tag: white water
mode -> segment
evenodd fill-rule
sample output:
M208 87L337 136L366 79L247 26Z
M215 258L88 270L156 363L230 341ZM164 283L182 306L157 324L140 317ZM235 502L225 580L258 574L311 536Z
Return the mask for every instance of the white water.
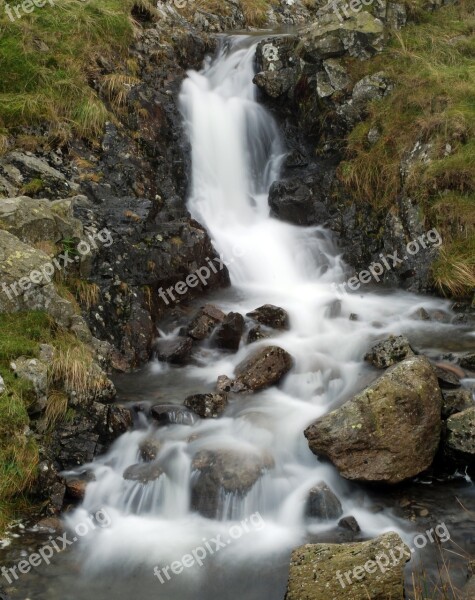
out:
M207 64L201 73L192 72L184 83L180 99L192 146L193 170L189 207L191 215L207 227L215 246L229 264L236 301L217 302L223 309L244 313L268 302L288 310L292 328L272 340L292 354L296 365L282 386L235 402L220 420L199 422L191 427L180 425L130 432L121 437L108 454L91 465L98 481L89 484L84 504L70 519L75 524L100 507L105 507L113 519L112 527L84 540L87 570L92 571L117 564L125 573L139 565L155 566L173 562L219 532L225 535L234 521L259 510L266 527L246 534L215 557L220 564L239 564L249 560L270 564L275 556L301 543L309 531L317 533L336 524L309 522L304 517L305 498L311 486L323 479L340 496L345 514L354 514L367 536L396 528L391 515L369 513L365 495L341 479L331 466L321 464L309 450L302 432L311 422L363 387L362 378L367 371L361 359L374 338L390 333L413 333L446 326L414 320L410 317L420 307L443 310L446 303L398 292L383 296L369 293L346 296L339 306L331 283L344 281L346 270L330 233L321 228L298 228L270 218L266 192L277 177L285 152L277 126L268 112L256 102L252 81L255 43L243 38L224 48L216 60ZM224 496L219 520L208 520L190 512L191 459L198 450L229 448L256 455L271 454L276 465L257 483L244 500ZM235 356L211 351L201 356L201 365L176 370L177 378L196 378L212 386L220 374L232 375L235 365L265 342L242 347ZM139 459L138 444L151 435L164 442L158 459L165 467L166 475L146 486L122 480L122 472ZM209 576L206 567L189 570L179 577L189 586L180 598L193 597L195 583ZM358 314L358 321L349 320L350 313ZM159 597L168 597L162 586ZM171 370L163 366L161 373Z

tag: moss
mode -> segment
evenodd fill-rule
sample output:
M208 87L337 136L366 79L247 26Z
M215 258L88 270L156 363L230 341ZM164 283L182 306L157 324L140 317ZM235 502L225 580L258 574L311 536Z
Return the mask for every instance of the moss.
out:
M428 229L437 225L445 243L434 272L434 281L441 291L458 296L469 295L475 286L475 273L473 257L475 210L475 141L475 72L473 68L475 53L475 1L471 0L430 13L422 9L422 2L416 0L407 3L411 15L417 22L394 34L388 50L371 61L362 62L349 59L347 67L355 80L383 69L396 85L388 98L370 104L368 118L356 127L349 136L347 160L340 166L339 175L357 202L371 205L375 211L386 212L395 206L404 184L406 194L419 202ZM400 166L418 142L428 145L428 160L413 162L405 182L401 180ZM376 127L381 135L373 146L368 141L368 131Z

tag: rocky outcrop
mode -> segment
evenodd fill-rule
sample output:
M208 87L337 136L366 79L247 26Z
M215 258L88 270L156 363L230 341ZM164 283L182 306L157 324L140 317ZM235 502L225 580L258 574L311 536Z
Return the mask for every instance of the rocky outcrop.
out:
M347 597L353 600L389 600L403 600L405 596L403 571L405 563L410 560L411 552L396 533L390 532L367 542L347 544L307 544L294 550L291 559L286 600L321 600L338 599Z
M365 482L395 484L415 476L429 468L433 461L439 444L441 429L441 393L429 361L422 357L412 357L391 368L372 385L338 409L319 419L304 431L311 450L319 456L328 458L345 478Z
M230 388L226 391L243 392L254 392L271 386L276 384L289 372L293 365L293 359L286 351L279 347L275 346L268 346L254 353L236 367L236 376L234 381L223 382Z

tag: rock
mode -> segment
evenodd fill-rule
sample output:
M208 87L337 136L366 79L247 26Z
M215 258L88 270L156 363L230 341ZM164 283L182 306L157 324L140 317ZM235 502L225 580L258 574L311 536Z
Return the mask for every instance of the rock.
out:
M263 339L267 339L271 337L271 332L266 331L260 326L256 326L249 331L247 339L247 343L250 344Z
M474 406L474 402L471 391L464 389L460 389L458 390L444 390L442 393L443 398L442 407L442 418L446 419L454 414L459 413Z
M228 398L226 393L219 394L199 394L187 397L184 402L184 405L190 409L202 418L218 418L224 411L228 402Z
M340 520L338 524L341 528L346 529L355 533L359 533L361 530L359 525L356 519L352 516L348 516L341 519Z
M389 2L388 1L387 8L386 20L390 28L398 30L405 26L407 21L407 10L405 4Z
M306 516L316 518L327 521L339 518L343 513L341 504L338 498L334 493L324 482L320 482L309 491L305 512Z
M245 322L243 317L241 314L232 312L227 315L218 329L215 336L214 341L217 347L227 350L236 351L238 350L245 326Z
M291 90L297 82L299 74L297 68L284 68L277 71L263 71L256 74L253 81L257 86L263 90L272 98L278 98Z
M406 336L391 336L390 338L375 345L370 352L365 355L365 360L374 366L381 369L389 367L401 361L410 356L415 355Z
M441 394L429 360L423 357L411 357L393 367L369 387L338 409L319 419L304 432L311 449L316 455L327 458L334 464L344 478L365 482L395 484L415 476L426 470L432 463L439 444L441 428Z
M465 356L460 362L461 367L470 371L471 371L475 372L475 354L472 354Z
M218 393L227 393L231 391L233 387L233 382L228 376L224 375L221 375L223 376L219 376L217 382L216 389Z
M412 318L416 320L428 321L432 320L428 312L424 308L420 308L412 315Z
M0 394L4 394L2 393L4 392L6 387L5 384L3 377L0 374Z
M448 450L470 456L472 461L475 455L475 406L454 415L449 418L446 423L446 435L445 444Z
M199 472L199 476L195 481L192 491L192 507L206 517L215 518L219 507L219 500L222 492L231 493L243 496L249 491L262 475L264 471L273 467L273 462L271 457L249 454L227 449L223 450L204 450L197 453L193 459L192 469Z
M219 323L223 322L225 318L225 314L219 309L212 305L208 304L202 307L189 326L187 332L188 335L195 340L201 341L208 337L211 332L216 326Z
M275 346L268 346L256 352L252 356L241 363L236 368L236 376L232 390L238 392L253 391L257 391L276 384L289 372L293 365L293 359L286 351L279 347Z
M367 542L344 544L308 544L295 549L292 554L286 600L339 600L343 598L351 598L351 600L403 600L405 596L403 571L405 563L409 561L411 556L410 550L396 533L390 532ZM379 558L382 568L377 564Z
M157 339L154 350L156 358L161 361L179 365L186 364L190 358L193 347L193 340L189 337L178 337L174 339Z
M320 98L325 98L330 96L334 93L334 89L331 85L329 75L324 71L319 71L316 76L316 89L317 93Z
M157 457L162 447L162 443L160 441L153 439L145 439L139 446L139 450L141 458L146 462L150 462L154 461Z
M272 305L264 305L247 314L247 316L261 324L279 330L285 330L289 328L289 317L287 312L282 308Z
M66 482L66 491L67 495L75 500L80 500L84 499L86 493L86 489L88 484L88 481L80 479L73 479Z
M456 367L442 363L438 363L437 365L433 366L434 371L437 377L440 387L444 389L455 389L461 387L460 377L456 371Z
M170 404L158 404L151 407L151 417L163 425L173 424L192 425L198 420L195 414L186 408L180 405Z
M35 527L36 527L38 531L48 533L59 533L63 532L64 528L63 523L60 518L54 517L45 517L38 522Z
M329 82L334 91L338 91L342 90L347 87L350 83L350 79L346 70L340 60L330 58L323 61L323 66L328 76Z
M274 182L271 187L269 193L269 204L272 215L283 221L303 226L319 224L325 224L328 220L329 214L322 200L324 194L323 189L323 173L313 173L304 178L300 177L291 178Z
M152 481L156 481L164 472L162 468L155 463L149 463L147 464L136 464L129 467L124 471L123 476L124 479L130 481L137 481L143 484L148 483Z

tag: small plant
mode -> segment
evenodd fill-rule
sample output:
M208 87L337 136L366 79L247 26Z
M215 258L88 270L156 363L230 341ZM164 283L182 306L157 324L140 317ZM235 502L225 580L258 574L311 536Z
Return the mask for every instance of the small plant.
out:
M24 195L30 196L34 196L38 194L43 190L44 186L44 182L40 179L33 179L28 183L23 186L20 191Z

